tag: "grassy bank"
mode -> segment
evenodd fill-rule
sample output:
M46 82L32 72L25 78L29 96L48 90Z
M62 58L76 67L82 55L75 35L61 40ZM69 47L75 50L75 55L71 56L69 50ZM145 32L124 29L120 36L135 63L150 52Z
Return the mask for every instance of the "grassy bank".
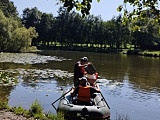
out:
M133 50L129 49L125 49L121 48L123 49L107 48L92 47L82 46L74 46L70 47L64 46L38 46L37 48L40 50L62 50L73 51L77 51L90 52L105 53L121 53L129 55L138 55L145 56L156 57L160 57L160 51L151 51L147 50L131 49ZM128 48L130 48L129 46Z
M8 103L1 100L0 101L0 110L3 110L15 113L17 115L21 115L27 118L31 118L41 120L64 120L63 115L62 113L59 113L56 115L49 113L45 114L43 113L43 109L41 105L39 104L38 100L35 100L31 105L29 110L25 110L24 108L21 107L23 106L13 107L8 106Z
M123 54L132 55L138 55L142 56L155 57L160 57L160 51L155 51L143 50L145 51L139 50L123 50L122 52Z
M43 120L65 120L64 117L63 113L58 113L57 115L49 113L46 114L46 112L44 115L43 110L43 109L39 102L37 101L39 100L35 100L31 105L29 110L25 110L24 108L21 107L23 106L13 107L8 106L8 103L3 101L3 100L0 99L0 111L3 110L10 112L12 112L17 115L21 115L25 117L27 119ZM126 115L116 113L116 118L113 119L115 120L130 120L128 116ZM85 118L81 120L86 120Z

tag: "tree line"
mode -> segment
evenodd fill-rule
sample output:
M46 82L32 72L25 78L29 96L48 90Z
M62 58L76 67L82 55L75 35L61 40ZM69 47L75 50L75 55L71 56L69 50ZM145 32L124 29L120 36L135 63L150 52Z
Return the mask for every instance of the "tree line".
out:
M127 22L123 23L123 20L121 15L112 18L111 20L107 21L102 20L100 16L89 15L85 17L78 13L74 11L67 12L69 11L64 8L59 8L58 15L54 16L51 14L44 13L40 11L35 7L30 9L26 7L23 11L22 17L20 19L13 2L11 2L8 0L2 0L0 3L0 47L0 51L10 51L14 52L21 51L25 51L32 46L45 46L46 48L55 47L63 47L77 49L82 47L89 48L94 50L99 49L99 50L114 49L130 48L132 45L134 48L145 49L150 49L155 50L160 49L160 35L159 31L160 26L152 16L148 17L144 19L135 19L131 22ZM11 9L7 9L8 6Z
M156 20L151 17L144 19L137 19L131 22L132 23L123 24L123 20L121 15L112 18L111 20L107 21L102 20L100 16L90 15L83 17L78 13L74 11L69 12L64 8L59 8L58 14L55 18L52 14L41 13L36 7L31 9L27 8L23 11L22 19L21 19L26 28L35 27L39 35L38 37L33 39L32 44L36 46L58 46L78 48L79 47L95 48L103 50L109 48L116 49L127 48L132 45L136 48L143 49L160 49L160 36L159 29L160 27Z

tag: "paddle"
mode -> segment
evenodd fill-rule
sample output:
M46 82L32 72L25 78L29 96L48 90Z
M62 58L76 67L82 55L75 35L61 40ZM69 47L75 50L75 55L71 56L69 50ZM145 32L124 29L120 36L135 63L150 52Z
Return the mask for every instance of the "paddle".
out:
M101 92L100 93L103 99L107 105L109 109L110 109L110 108L107 102Z
M72 90L72 88L64 94L59 98L52 103L52 105L55 109L56 111L55 105L54 107L54 103L55 103L63 97Z
M100 90L99 92L101 95L103 99L107 105L110 110L110 108L108 104L103 95Z

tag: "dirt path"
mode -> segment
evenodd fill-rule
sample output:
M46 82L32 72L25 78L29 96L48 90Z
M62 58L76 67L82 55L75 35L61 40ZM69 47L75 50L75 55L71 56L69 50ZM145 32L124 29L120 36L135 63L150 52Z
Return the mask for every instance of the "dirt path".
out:
M9 112L4 110L0 110L0 120L35 120L32 118L28 118L28 119L20 115L16 115L12 112Z

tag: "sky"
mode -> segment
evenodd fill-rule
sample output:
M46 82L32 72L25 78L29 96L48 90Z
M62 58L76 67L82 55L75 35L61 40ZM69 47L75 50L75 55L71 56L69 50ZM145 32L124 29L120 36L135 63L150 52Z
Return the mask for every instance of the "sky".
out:
M59 9L60 5L56 5L57 1L58 0L10 0L14 2L15 7L17 7L17 10L20 16L22 15L24 9L27 8L32 8L37 7L39 11L44 12L50 14L50 13L54 15L52 16L57 16L58 13L57 12ZM111 20L115 15L115 17L119 15L120 14L122 14L116 11L118 10L116 10L119 5L123 3L123 0L100 0L100 2L97 2L97 0L91 0L93 1L92 6L90 13L91 14L95 16L101 16L102 19L106 21L107 20Z

